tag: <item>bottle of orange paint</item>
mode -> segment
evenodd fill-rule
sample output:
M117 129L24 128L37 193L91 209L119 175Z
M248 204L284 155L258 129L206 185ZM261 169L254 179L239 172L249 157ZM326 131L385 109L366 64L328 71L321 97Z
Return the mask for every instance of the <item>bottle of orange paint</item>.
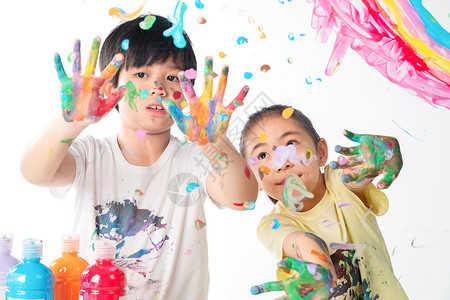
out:
M52 271L55 279L54 292L54 300L79 300L80 280L81 274L89 265L87 261L78 256L79 246L79 235L74 234L72 235L62 235L62 256L51 263L49 267Z

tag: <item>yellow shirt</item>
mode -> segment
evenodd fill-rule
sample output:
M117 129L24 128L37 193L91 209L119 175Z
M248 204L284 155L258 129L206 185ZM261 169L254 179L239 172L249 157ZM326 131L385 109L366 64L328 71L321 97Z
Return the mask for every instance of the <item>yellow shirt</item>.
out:
M327 189L325 195L317 205L307 212L290 212L280 200L269 215L263 217L258 226L258 238L271 253L277 261L283 259L283 241L291 233L298 231L313 233L323 239L330 247L330 255L343 251L338 249L345 249L345 246L339 244L360 244L364 249L356 258L357 264L352 266L361 277L357 287L347 287L353 284L347 276L338 278L337 284L340 290L334 299L363 299L394 300L408 299L404 291L393 272L391 261L375 217L384 214L388 208L388 198L371 183L363 192L369 208L352 192L345 187L342 181L341 170L333 170L327 166L325 170L325 182ZM273 219L277 219L281 226L274 231L271 224ZM351 259L355 253L350 250L350 266ZM333 260L336 269L339 263ZM345 264L347 269L348 260Z

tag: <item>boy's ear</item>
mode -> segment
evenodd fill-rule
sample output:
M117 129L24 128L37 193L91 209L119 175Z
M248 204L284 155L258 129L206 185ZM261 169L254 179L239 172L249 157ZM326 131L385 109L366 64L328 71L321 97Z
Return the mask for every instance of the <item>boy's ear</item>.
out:
M317 146L317 158L319 166L321 167L325 166L328 158L328 148L326 140L323 138L321 138L318 143Z

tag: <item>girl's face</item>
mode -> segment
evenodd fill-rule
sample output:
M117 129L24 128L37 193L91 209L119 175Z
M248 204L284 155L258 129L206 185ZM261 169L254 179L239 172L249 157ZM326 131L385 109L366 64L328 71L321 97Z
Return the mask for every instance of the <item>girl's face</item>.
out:
M324 166L327 160L327 145L325 140L321 139L317 145L309 134L303 127L293 120L285 119L280 116L267 118L253 126L247 135L246 139L245 154L246 159L252 158L253 162L249 162L250 167L258 181L259 185L268 195L277 200L282 200L285 180L288 175L295 174L299 176L308 191L314 193L314 199L305 198L305 205L304 210L311 208L322 198L326 190L322 174L319 167ZM272 162L276 147L281 146L295 145L296 155L303 154L307 155L308 150L311 151L314 158L310 160L308 164L304 165L301 162L294 164L288 160L279 168L273 169ZM264 174L262 166L270 169L270 174ZM308 202L313 205L308 205Z

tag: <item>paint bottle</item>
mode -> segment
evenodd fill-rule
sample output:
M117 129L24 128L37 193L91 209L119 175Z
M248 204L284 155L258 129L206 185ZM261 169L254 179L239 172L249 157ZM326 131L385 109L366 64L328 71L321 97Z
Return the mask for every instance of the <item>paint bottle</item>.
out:
M124 273L113 264L113 260L115 256L115 245L113 241L107 240L99 240L95 242L95 256L96 262L85 269L81 275L80 285L81 284L79 296L80 295L79 299L90 300L121 300L125 299L126 278Z
M23 299L44 300L53 300L53 290L54 278L50 269L40 262L42 255L43 245L41 240L33 239L23 239L23 261L11 269L7 275L6 290L6 299L11 300Z
M12 234L0 233L0 298L1 300L5 299L6 281L7 275L10 269L21 262L18 259L12 256L11 257L11 252L13 241Z
M72 234L74 235L62 235L62 256L51 263L49 267L53 273L55 279L54 292L54 300L79 300L80 282L81 274L89 265L87 261L78 256L80 235Z

